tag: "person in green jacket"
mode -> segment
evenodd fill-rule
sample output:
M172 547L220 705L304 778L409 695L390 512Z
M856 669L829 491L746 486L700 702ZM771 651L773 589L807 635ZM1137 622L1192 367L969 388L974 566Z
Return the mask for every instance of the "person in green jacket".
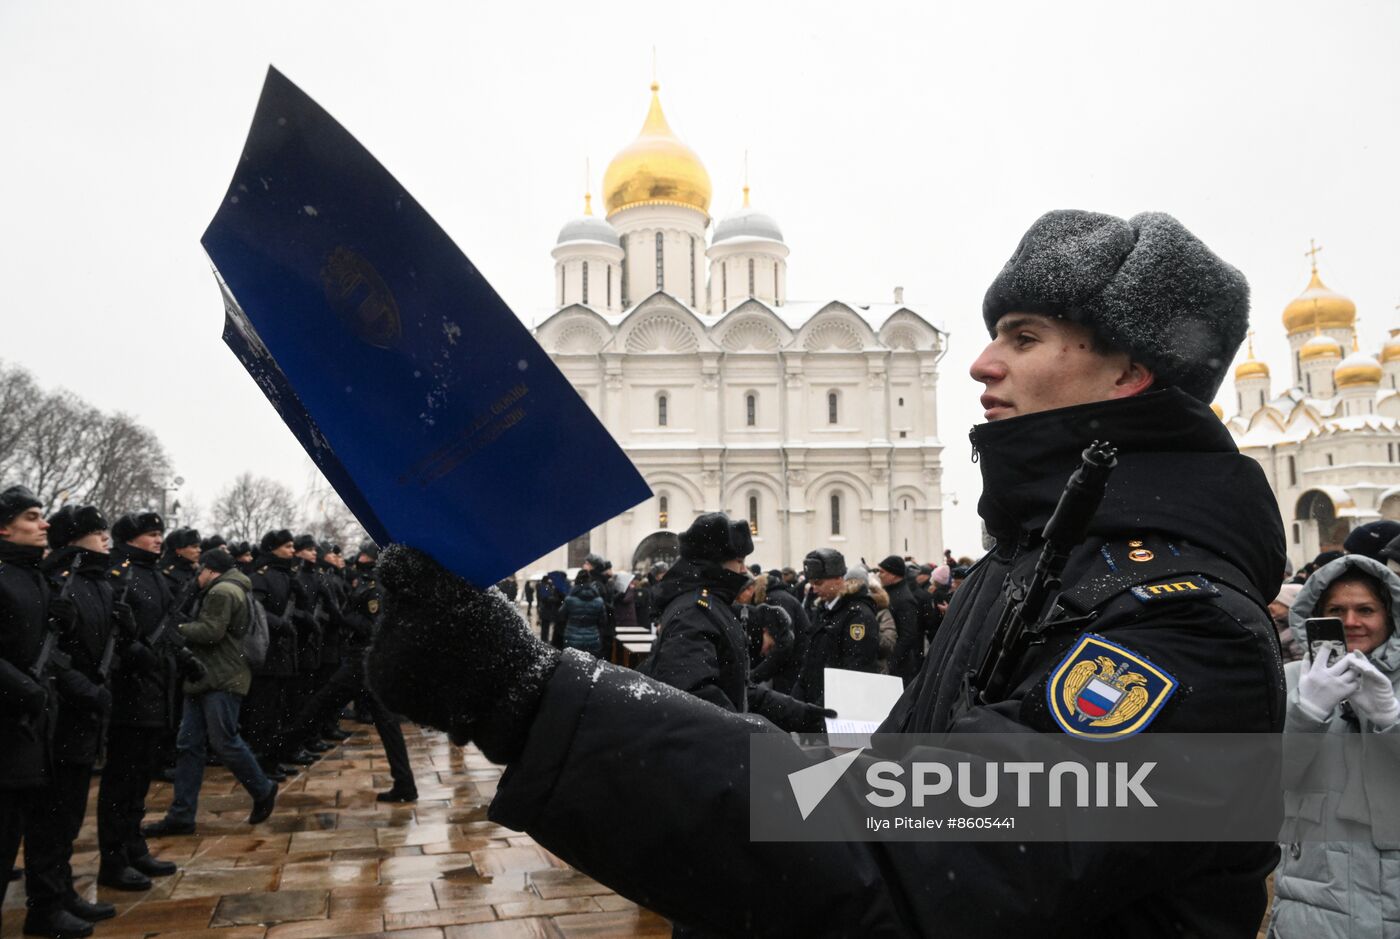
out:
M255 825L269 818L276 800L277 784L266 777L238 730L238 711L251 683L251 672L243 652L243 641L250 624L251 581L236 565L231 555L220 548L202 553L198 578L201 592L195 620L178 626L187 646L206 668L206 674L200 681L185 681L182 721L177 739L177 760L173 800L165 818L143 829L152 836L194 833L196 812L208 748L210 746L254 800L248 822Z

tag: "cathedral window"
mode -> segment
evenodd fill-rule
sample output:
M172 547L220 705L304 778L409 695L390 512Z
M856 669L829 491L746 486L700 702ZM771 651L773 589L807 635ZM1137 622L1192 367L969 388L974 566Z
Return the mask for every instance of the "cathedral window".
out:
M757 398L755 393L748 393L745 401L746 409L746 426L751 427L756 426L756 414Z
M690 303L692 308L696 307L696 243L695 236L691 235L690 238Z
M668 510L669 506L668 496L664 494L658 496L658 527L662 529L668 528L669 514Z
M1307 393L1312 394L1312 388L1311 373L1305 374L1305 381L1306 389Z
M1325 455L1326 461L1326 465L1330 467L1334 465L1334 458L1333 454L1329 453Z
M775 305L778 301L779 281L779 272L777 263L775 260L773 268L773 294Z
M1237 413L1242 413L1244 409L1243 406L1243 400L1241 392L1237 392Z
M664 393L657 396L657 426L664 427L668 426L668 395Z
M664 290L664 233L657 231L655 238L656 266L656 290Z
M561 307L565 305L565 272L563 264L559 265L559 303Z
M830 528L832 536L841 536L841 498L839 494L834 494L830 496Z
M589 302L589 263L584 260L582 268L582 303L587 306Z
M839 393L833 390L828 392L827 397L828 425L835 425L839 423Z
M722 311L727 310L728 306L727 297L728 297L727 280L727 262L721 261L722 296Z
M612 306L612 292L611 267L609 263L606 268L606 306L610 309Z
M758 506L759 502L757 493L751 492L748 496L747 500L748 508L748 519L751 535L755 537L759 536L759 521Z
M1290 455L1287 458L1287 464L1289 480L1289 484L1292 488L1297 486L1297 473L1296 460L1294 456Z
M629 285L628 268L629 268L627 252L629 239L629 234L623 234L621 240L622 247L624 251L624 258L621 270L620 282L621 304L624 309L629 305Z
M755 296L755 263L753 258L748 259L748 294L751 298Z

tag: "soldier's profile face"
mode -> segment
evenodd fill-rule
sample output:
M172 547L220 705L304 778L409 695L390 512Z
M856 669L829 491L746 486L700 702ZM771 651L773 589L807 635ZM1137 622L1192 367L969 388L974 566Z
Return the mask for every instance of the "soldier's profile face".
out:
M199 545L190 545L175 550L176 555L191 562L197 562L200 552Z
M106 531L98 531L89 533L73 541L72 545L82 550L100 553L108 553L110 546L110 537Z
M292 542L287 542L278 546L271 551L272 555L280 558L287 559L293 556L294 550Z
M990 421L1136 394L1151 385L1151 372L1133 362L1126 352L1101 353L1094 349L1092 332L1086 327L1055 317L1012 312L1001 317L996 324L996 335L969 369L972 378L986 386L981 399L985 420Z
M810 582L813 591L821 600L829 601L839 595L844 586L844 577L831 577L829 578L815 579Z
M153 553L159 553L163 544L163 533L158 531L144 532L129 540L128 544L135 548Z
M19 545L30 547L45 547L47 543L47 531L49 524L38 507L25 510L5 525L0 527L0 539Z

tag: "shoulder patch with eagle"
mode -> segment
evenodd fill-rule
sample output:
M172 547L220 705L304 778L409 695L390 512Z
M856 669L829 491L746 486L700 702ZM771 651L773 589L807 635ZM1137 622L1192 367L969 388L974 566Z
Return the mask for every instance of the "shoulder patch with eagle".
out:
M1119 739L1134 735L1148 726L1177 689L1179 683L1174 677L1145 658L1092 633L1085 633L1053 672L1046 686L1049 709L1054 720L1065 733L1075 736L1103 740Z

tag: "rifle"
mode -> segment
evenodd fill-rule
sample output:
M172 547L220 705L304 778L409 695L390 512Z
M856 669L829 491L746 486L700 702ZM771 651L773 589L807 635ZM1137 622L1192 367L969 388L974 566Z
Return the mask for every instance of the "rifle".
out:
M1083 542L1089 526L1103 498L1109 475L1116 465L1117 449L1107 442L1094 441L1083 451L1081 464L1071 476L1053 514L1042 531L1044 545L1030 581L1013 583L1009 575L1004 589L1006 600L993 636L978 668L970 674L972 698L983 705L1002 700L1012 669L1031 645L1043 640L1043 634L1048 624L1039 618L1047 600L1061 587L1061 579L1071 552Z
M47 631L45 635L38 655L29 670L32 677L37 681L44 682L51 664L65 669L71 667L71 658L57 648L58 641L65 629L50 614ZM70 599L75 578L75 570L81 563L84 556L80 550L74 556L66 579L59 595L59 599Z

